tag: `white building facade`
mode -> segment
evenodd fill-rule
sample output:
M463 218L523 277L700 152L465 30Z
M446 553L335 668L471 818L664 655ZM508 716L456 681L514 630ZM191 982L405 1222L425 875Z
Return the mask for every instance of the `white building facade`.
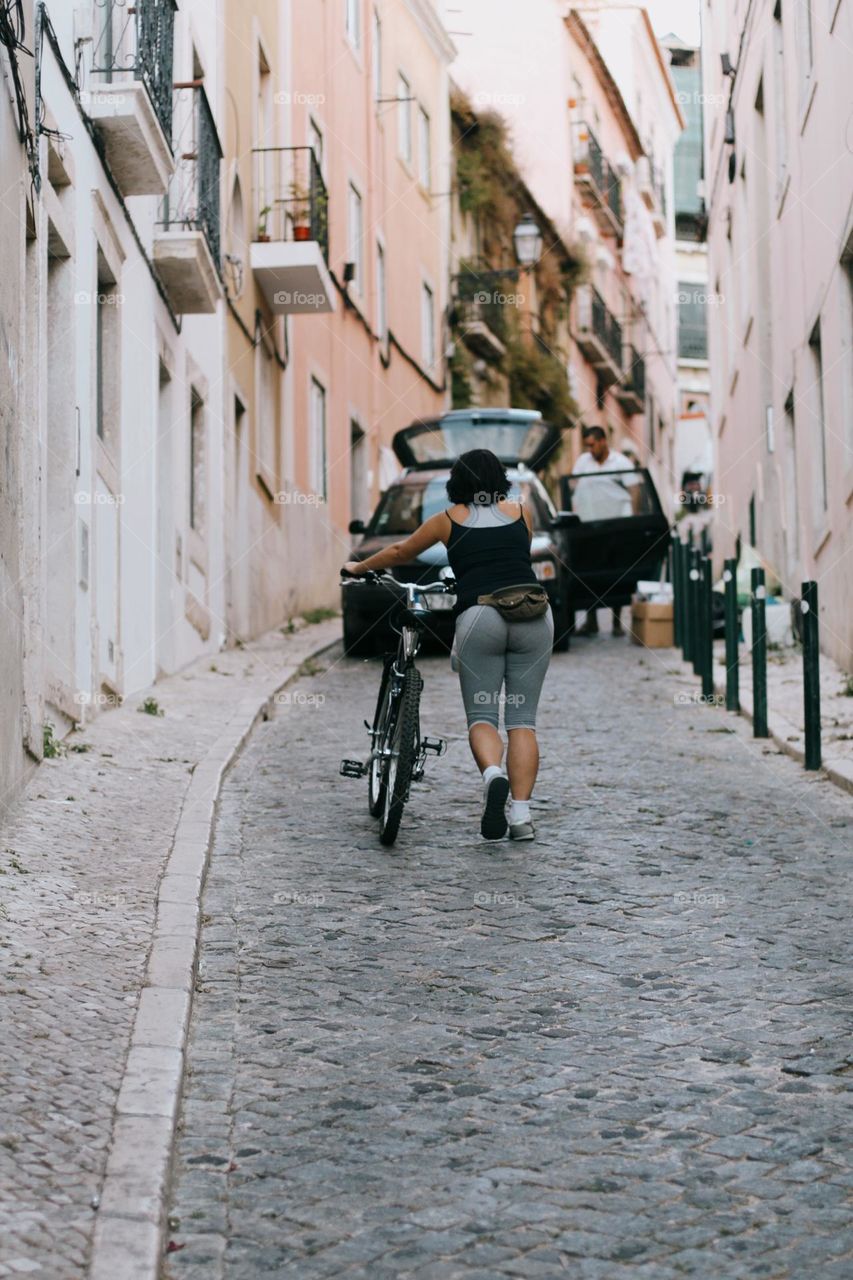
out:
M710 312L710 358L716 462L715 556L733 556L741 544L752 543L782 582L785 595L798 597L803 580L819 580L822 646L848 671L853 665L853 265L853 149L850 72L853 43L853 6L849 0L780 0L760 6L725 1L702 5L705 93L714 107L705 124L710 294L721 300ZM729 56L725 75L721 55Z
M215 5L187 0L139 0L131 7L112 0L84 0L76 5L26 6L26 44L33 49L39 96L29 115L38 180L20 184L22 217L4 232L22 289L21 354L15 357L22 460L20 542L24 583L4 582L4 601L20 599L25 645L3 634L3 670L21 667L23 722L12 749L18 781L42 752L45 732L58 736L222 643L223 619L221 500L223 315L219 260L219 39ZM17 148L18 164L26 163L26 148ZM4 308L13 303L4 287Z

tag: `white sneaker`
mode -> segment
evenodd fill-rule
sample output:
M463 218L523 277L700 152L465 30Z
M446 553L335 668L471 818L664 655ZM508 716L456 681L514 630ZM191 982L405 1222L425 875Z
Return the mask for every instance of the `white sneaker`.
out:
M523 822L509 824L509 839L519 841L531 841L535 839L535 828L531 819Z

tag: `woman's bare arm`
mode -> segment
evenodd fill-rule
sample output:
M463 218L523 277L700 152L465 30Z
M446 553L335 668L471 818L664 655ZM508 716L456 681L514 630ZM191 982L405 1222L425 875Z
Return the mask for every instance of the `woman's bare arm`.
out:
M362 574L369 571L380 571L411 560L417 557L420 553L439 542L445 542L449 531L449 519L445 512L439 512L423 523L415 532L405 539L395 543L360 562L348 561L345 567L351 574Z

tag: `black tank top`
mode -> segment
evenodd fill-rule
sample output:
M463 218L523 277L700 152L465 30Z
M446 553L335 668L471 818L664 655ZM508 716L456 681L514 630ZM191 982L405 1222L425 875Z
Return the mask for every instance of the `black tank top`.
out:
M522 513L517 520L504 525L489 527L471 527L460 524L448 516L451 521L451 531L447 546L448 558L457 583L457 601L454 612L457 617L466 609L476 604L479 596L505 587L537 582L531 563L530 552L530 535Z

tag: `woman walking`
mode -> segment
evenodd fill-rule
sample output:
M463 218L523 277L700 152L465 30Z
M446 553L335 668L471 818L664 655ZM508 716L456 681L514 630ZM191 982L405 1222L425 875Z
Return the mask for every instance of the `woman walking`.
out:
M539 757L535 728L538 701L552 651L553 621L546 594L533 573L530 555L531 519L523 504L508 501L509 483L504 466L492 451L477 449L459 456L446 483L450 507L426 520L411 536L360 562L348 562L345 567L353 575L409 562L438 541L445 544L457 584L456 619L453 662L458 671L468 726L470 747L484 780L481 834L487 839L501 839L507 832L514 841L535 839L529 804L538 771ZM502 689L508 744L505 770L503 766L504 745L498 730ZM510 803L509 821L506 815L507 799Z

